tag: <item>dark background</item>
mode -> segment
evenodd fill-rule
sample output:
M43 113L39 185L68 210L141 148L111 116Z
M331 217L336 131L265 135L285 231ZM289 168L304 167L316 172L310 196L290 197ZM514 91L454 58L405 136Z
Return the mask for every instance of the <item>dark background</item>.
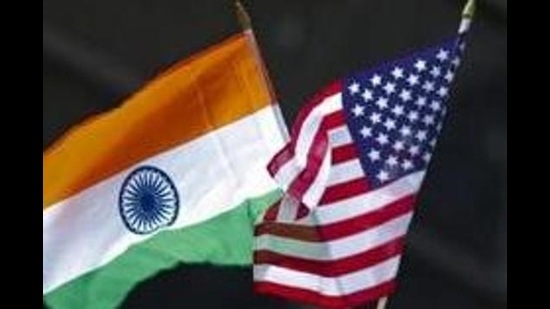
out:
M421 195L408 240L408 246L399 274L399 287L388 308L441 308L448 309L507 308L507 0L480 1L469 40L469 45L451 97L452 108ZM43 2L43 145L44 149L67 129L87 116L114 106L170 64L221 40L239 30L231 1L213 0L187 1L181 0L149 1L125 0L49 0ZM330 81L361 68L435 42L455 33L464 1L444 0L311 0L243 1L252 16L256 35L279 99L287 124L291 123L304 100ZM171 308L190 307L213 308L296 308L300 306L275 299L254 295L251 291L251 271L247 269L218 269L207 267L183 265L177 269L164 272L139 285L123 304L124 308Z

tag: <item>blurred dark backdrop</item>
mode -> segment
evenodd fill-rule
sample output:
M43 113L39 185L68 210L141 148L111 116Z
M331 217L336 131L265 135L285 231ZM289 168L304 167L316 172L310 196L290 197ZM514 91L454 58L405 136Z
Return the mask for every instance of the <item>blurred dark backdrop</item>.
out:
M448 309L507 308L507 5L506 0L480 1L467 52L451 99L453 107L420 198L417 212L412 225L406 254L400 270L398 291L391 299L389 308L441 308ZM103 0L49 0L43 2L43 145L44 149L68 128L89 115L112 107L172 63L239 31L231 0L171 1ZM319 88L338 77L452 35L456 30L464 1L446 0L391 0L379 1L359 0L273 1L243 1L252 16L257 37L288 125L292 122L302 102ZM250 308L296 308L300 306L252 294L249 269L218 270L213 268L183 265L142 283L127 299L122 307L135 308L223 307Z

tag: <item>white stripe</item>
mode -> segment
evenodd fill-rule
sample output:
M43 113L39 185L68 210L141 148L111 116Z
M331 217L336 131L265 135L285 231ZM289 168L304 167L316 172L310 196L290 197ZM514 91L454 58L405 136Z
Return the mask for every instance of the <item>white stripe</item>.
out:
M325 116L342 108L341 93L337 93L324 99L319 105L312 109L304 121L296 141L296 163L300 166L305 166L307 162L307 156L312 145L315 136Z
M330 149L327 149L323 158L323 160L318 172L316 173L314 181L310 185L307 189L302 198L302 202L310 209L317 207L319 203L326 188L326 185L328 181L331 169L332 159L332 153Z
M266 234L256 237L256 246L255 250L269 250L280 254L294 257L319 261L331 261L344 258L373 249L378 246L405 235L412 217L412 211L406 214L393 219L383 224L356 234L334 240L322 242L313 242Z
M304 221L305 225L315 225L321 222L324 224L330 224L353 218L378 209L409 195L417 193L422 183L425 173L424 171L419 171L404 177L382 188L357 196L318 207L315 214L317 218L318 222Z
M405 197L417 193L421 186L426 171L419 171L404 177L384 187L367 193L344 199L329 204L321 205L323 207L317 207L314 212L299 220L295 221L295 225L316 226L321 222L324 224L330 224L339 222L353 218L379 209L387 205Z
M43 293L48 293L62 284L107 263L125 251L130 245L146 240L154 234L144 236L131 233L124 225L118 211L118 192L124 179L138 165L153 165L165 171L175 183L180 197L180 208L177 220L170 228L177 229L204 221L231 209L247 198L261 195L277 188L276 184L266 171L265 166L284 142L270 106L253 114L192 141L138 163L134 166L46 209L43 213Z
M274 177L281 186L282 189L286 190L292 182L300 173L307 164L307 157L316 134L320 126L324 116L336 111L342 109L341 94L340 93L324 98L324 101L314 108L311 111L307 116L299 132L296 140L296 144L294 149L295 153L293 158L284 164L277 172Z
M277 215L276 221L281 223L285 222L287 223L294 222L297 216L299 205L296 199L294 199L290 196L285 194L282 199L280 203Z
M353 143L352 137L347 125L344 125L333 129L329 131L329 138L331 147L333 148L344 145L348 144Z
M341 296L350 294L374 287L395 278L398 270L400 260L400 256L396 256L374 266L334 278L321 276L305 272L284 268L277 266L263 264L254 266L254 281L275 283L286 286L309 290L319 293L326 296Z
M333 165L330 174L327 184L329 186L363 177L365 176L359 159L353 159L345 162Z
M277 172L273 177L280 186L282 190L286 191L294 179L301 173L301 169L295 165L294 159L291 159L283 165Z

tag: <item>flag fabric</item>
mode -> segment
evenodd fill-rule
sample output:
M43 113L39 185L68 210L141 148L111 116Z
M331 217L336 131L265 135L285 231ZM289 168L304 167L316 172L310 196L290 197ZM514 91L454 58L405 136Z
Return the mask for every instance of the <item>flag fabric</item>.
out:
M324 307L351 307L387 296L394 290L396 277L404 245L404 239L413 214L416 199L437 142L448 108L447 103L451 86L464 49L464 38L470 23L471 15L465 13L457 36L382 65L350 75L333 83L321 91L306 105L297 118L291 132L291 139L272 160L267 168L285 191L285 195L270 208L255 229L254 278L256 291L283 297Z
M43 158L43 293L45 303L54 308L115 308L136 283L181 262L221 265L248 265L252 264L253 228L256 217L280 196L281 191L265 169L265 165L286 140L286 130L250 36L250 31L234 36L166 70L118 108L95 117L77 126L45 151Z

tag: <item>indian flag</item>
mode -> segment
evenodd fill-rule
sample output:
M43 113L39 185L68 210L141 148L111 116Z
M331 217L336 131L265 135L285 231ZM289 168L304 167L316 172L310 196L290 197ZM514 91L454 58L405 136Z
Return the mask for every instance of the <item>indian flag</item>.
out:
M252 261L253 226L257 217L280 197L280 192L266 169L267 161L285 144L287 133L274 100L250 32L245 32L234 36L168 69L116 109L92 118L76 127L45 151L43 158L43 292L45 303L55 308L115 308L136 284L162 270L173 267L178 263L210 263L218 265L250 265Z

